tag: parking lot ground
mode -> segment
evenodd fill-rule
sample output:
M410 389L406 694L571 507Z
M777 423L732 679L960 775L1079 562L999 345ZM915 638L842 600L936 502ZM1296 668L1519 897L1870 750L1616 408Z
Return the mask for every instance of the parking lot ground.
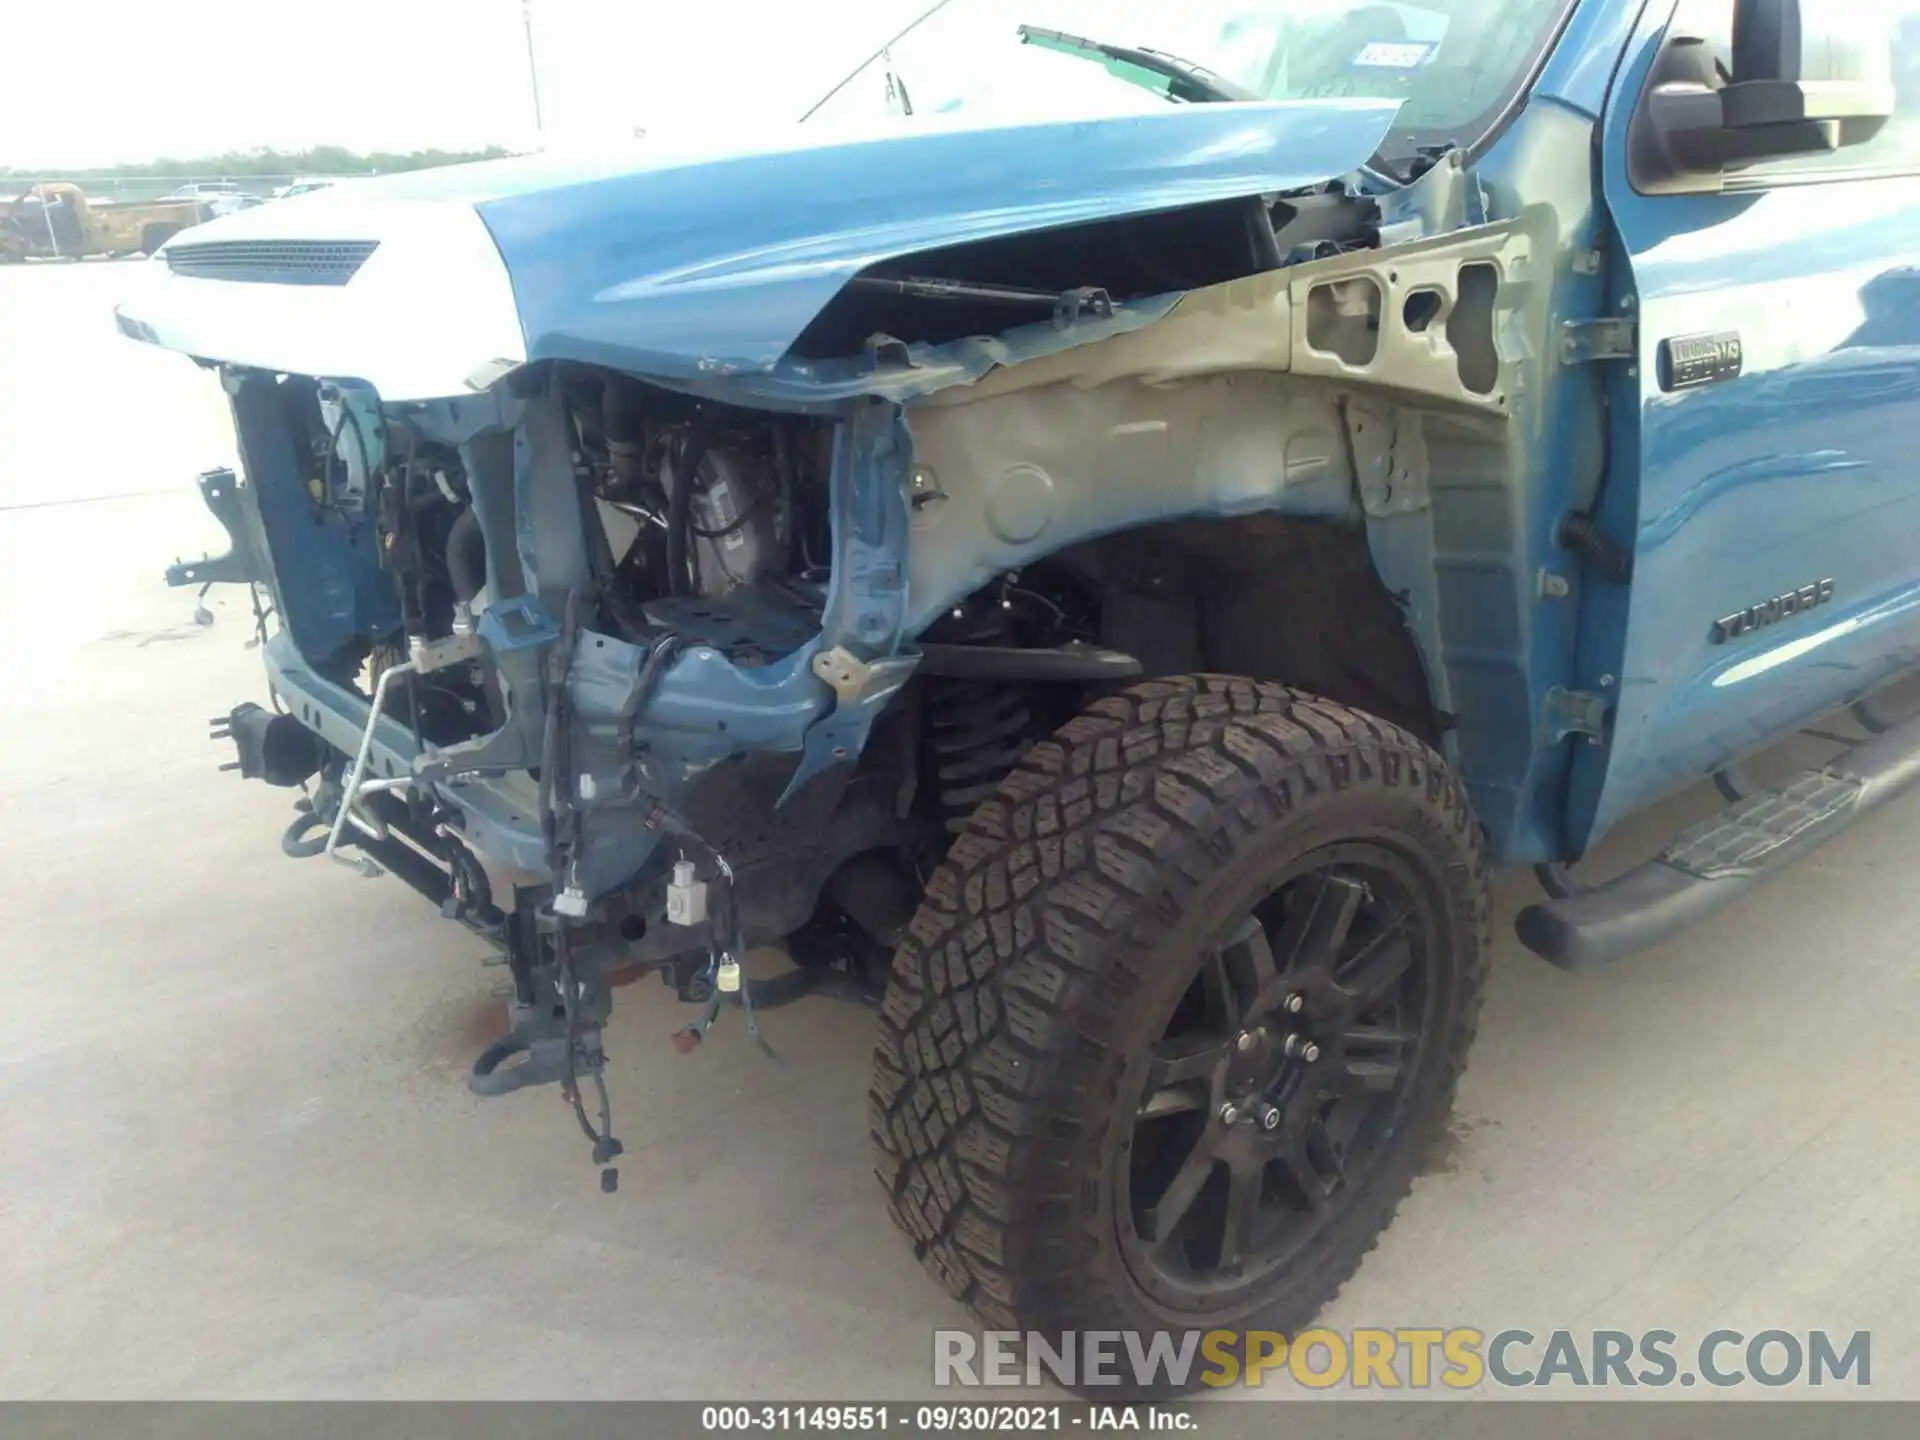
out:
M870 1018L853 1008L811 1001L765 1017L776 1065L726 1021L697 1056L678 1056L667 1037L689 1015L651 979L622 991L608 1037L617 1127L627 1145L618 1195L602 1196L574 1122L551 1090L480 1102L464 1089L465 1067L500 1022L483 948L399 886L278 853L289 795L218 773L206 719L264 694L243 594L216 591L212 626L192 623L193 596L161 587L164 563L220 544L190 481L228 447L212 377L113 335L107 310L132 267L87 265L0 271L0 1127L0 1286L10 1318L0 1377L4 1397L916 1397L931 1389L931 1331L961 1321L890 1228L867 1166L864 1102ZM1920 1141L1919 802L1899 802L1738 906L1662 949L1577 978L1551 971L1508 938L1530 878L1502 882L1491 990L1450 1141L1325 1321L1334 1326L1715 1330L1873 1331L1872 1396L1920 1398ZM1618 864L1712 802L1693 793L1611 840L1597 865Z

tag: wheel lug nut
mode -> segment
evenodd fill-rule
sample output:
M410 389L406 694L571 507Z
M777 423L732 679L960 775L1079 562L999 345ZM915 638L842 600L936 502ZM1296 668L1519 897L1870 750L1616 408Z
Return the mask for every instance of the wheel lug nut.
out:
M1288 1013L1297 1014L1304 1010L1305 999L1303 995L1296 993L1288 997L1285 1003L1285 1008Z
M1301 1058L1308 1063L1316 1062L1320 1056L1319 1046L1309 1041L1301 1050Z
M1255 1041L1255 1036L1250 1032L1242 1031L1236 1038L1235 1044L1238 1051L1245 1052L1253 1048Z
M1263 1107L1259 1117L1262 1128L1268 1131L1272 1131L1278 1129L1283 1118L1281 1112L1271 1105Z
M1218 1116L1223 1123L1230 1126L1236 1123L1240 1117L1240 1112L1232 1103L1223 1104Z
M1283 1048L1284 1054L1290 1058L1298 1057L1309 1063L1318 1059L1320 1053L1318 1045L1302 1035L1288 1035Z

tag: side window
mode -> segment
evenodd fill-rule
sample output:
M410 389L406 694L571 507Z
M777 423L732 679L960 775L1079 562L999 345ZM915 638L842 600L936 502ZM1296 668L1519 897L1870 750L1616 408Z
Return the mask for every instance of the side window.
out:
M1736 190L1778 179L1812 177L1828 174L1866 174L1920 171L1920 0L1877 0L1877 8L1885 15L1891 35L1893 72L1897 96L1896 114L1873 140L1820 155L1806 155L1762 162L1727 171L1727 189ZM1672 33L1700 37L1717 60L1723 75L1731 74L1733 0L1680 0L1672 24Z

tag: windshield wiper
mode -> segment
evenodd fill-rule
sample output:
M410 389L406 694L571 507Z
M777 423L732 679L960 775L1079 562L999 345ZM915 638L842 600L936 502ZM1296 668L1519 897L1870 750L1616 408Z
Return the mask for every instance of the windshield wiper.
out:
M1436 144L1415 146L1410 154L1389 155L1384 145L1371 156L1365 168L1392 182L1397 187L1404 187L1419 179L1453 151L1460 148L1455 142L1447 141Z
M1193 62L1153 49L1123 46L1024 24L1017 29L1021 42L1078 58L1094 60L1122 81L1151 89L1159 88L1147 83L1148 77L1168 81L1167 96L1189 102L1233 102L1261 100L1261 96Z
M1168 97L1193 102L1259 101L1264 97L1190 61L1153 49L1121 46L1023 24L1017 28L1022 42L1079 58L1094 60L1123 81L1151 89L1159 88L1145 83L1148 77L1169 80ZM1408 183L1394 161L1378 150L1362 169L1396 189Z

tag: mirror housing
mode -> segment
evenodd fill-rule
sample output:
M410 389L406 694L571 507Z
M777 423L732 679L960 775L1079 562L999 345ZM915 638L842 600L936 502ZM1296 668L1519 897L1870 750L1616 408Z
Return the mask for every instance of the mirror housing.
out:
M1704 36L1670 33L1655 66L1631 136L1635 171L1657 178L1716 173L1754 161L1833 151L1873 139L1895 113L1891 21L1883 7L1867 0L1735 0L1730 64L1714 53Z
M1733 30L1733 81L1721 91L1725 126L1737 130L1801 124L1872 125L1873 134L1891 118L1896 108L1890 25L1884 7L1838 0L1822 0L1814 7L1801 0L1737 0Z

